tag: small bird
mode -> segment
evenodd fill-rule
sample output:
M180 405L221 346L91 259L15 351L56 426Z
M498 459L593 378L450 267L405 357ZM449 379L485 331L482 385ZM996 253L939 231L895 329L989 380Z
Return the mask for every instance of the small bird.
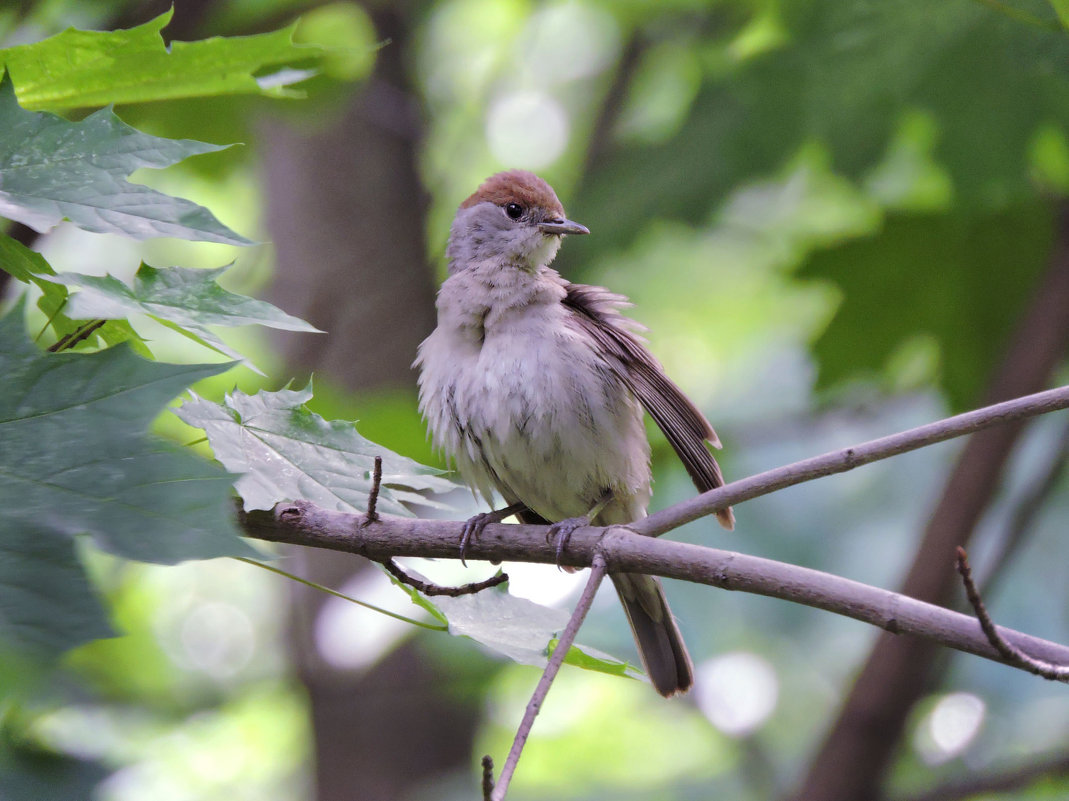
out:
M466 523L460 550L488 524L514 515L524 523L550 524L561 549L572 532L581 526L624 524L645 517L651 494L650 448L643 423L643 408L651 415L682 461L699 492L724 484L721 472L707 445L721 446L708 420L667 377L636 332L642 328L619 313L628 300L601 287L570 283L549 267L566 235L588 235L588 228L568 219L552 187L528 171L514 170L493 175L458 207L446 250L450 271L437 296L438 326L419 348L419 405L435 446L453 461L465 482L492 505L495 490L506 500L507 508L477 515ZM646 672L657 691L667 697L687 690L693 683L693 665L657 577L613 572L612 579L625 610ZM731 508L717 513L724 528L735 527Z

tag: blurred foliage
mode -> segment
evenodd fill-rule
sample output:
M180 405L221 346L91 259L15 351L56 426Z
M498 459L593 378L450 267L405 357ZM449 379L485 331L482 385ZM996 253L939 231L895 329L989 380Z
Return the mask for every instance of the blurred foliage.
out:
M773 172L812 142L819 142L833 171L862 184L868 196L887 212L929 212L927 219L874 222L864 243L846 237L823 245L830 251L805 263L804 276L832 281L845 298L838 317L821 335L816 348L821 388L836 385L857 375L877 375L899 347L923 335L936 345L943 365L939 380L957 410L977 402L983 382L1052 242L1049 206L1035 177L1045 174L1048 191L1060 185L1069 123L1069 64L1064 33L1021 23L975 3L955 2L933 8L905 0L898 2L817 2L772 4L778 34L759 48L739 44L770 23L767 9L741 31L707 41L699 50L706 78L682 127L656 144L623 142L589 172L573 205L577 220L596 220L600 244L582 243L589 248L626 247L649 217L672 217L698 225L741 181ZM945 313L946 292L967 276L972 297L957 308L969 321ZM877 324L870 315L909 307L918 313ZM664 68L643 58L634 85L641 92L651 70ZM857 337L857 321L867 321L876 341ZM997 243L968 240L984 230Z
M107 769L95 762L63 756L52 751L19 746L15 744L5 744L0 749L0 792L5 798L20 799L34 799L38 801L69 801L73 799L89 798L95 788L108 774Z
M455 206L493 170L520 165L543 173L592 236L567 242L556 265L570 278L598 282L630 295L668 372L709 412L725 444L721 460L731 478L924 422L977 404L1011 330L1052 252L1069 178L1069 58L1064 3L891 0L673 0L666 2L434 0L399 8L413 39L382 43L367 9L343 1L316 7L293 30L293 41L321 47L320 73L300 84L309 100L285 104L260 96L196 98L119 106L124 122L159 137L247 143L134 178L165 194L192 197L250 236L262 238L256 121L274 115L313 130L333 123L355 80L370 73L378 46L402 47L427 126L418 157L433 200L427 223L433 259L439 262ZM81 646L52 674L5 653L0 660L0 735L17 742L0 771L18 782L46 771L70 799L112 770L100 793L107 799L184 797L282 799L308 797L302 766L310 748L301 692L288 685L279 629L283 603L276 578L225 561L162 569L79 552L123 637ZM516 797L768 800L785 791L802 771L874 634L858 623L765 599L669 582L668 591L708 694L665 705L641 684L565 669L530 740L515 786ZM949 443L740 506L738 535L724 535L700 521L678 532L682 538L796 562L883 586L895 586L957 446ZM978 659L947 655L952 669L912 720L887 793L924 790L944 780L1024 762L1069 739L1069 704L1062 689ZM999 622L1055 639L1067 639L1069 492L1062 481L989 600ZM270 251L160 240L132 246L61 226L39 245L56 270L132 276L142 262L212 267L237 259L224 278L228 291L252 293L269 280ZM481 693L486 712L478 753L503 754L535 676L517 665L490 675L464 650L430 642L425 652L440 668L444 692ZM394 392L352 397L318 375L311 409L328 419L360 417L363 435L413 459L431 459L412 396ZM1019 499L1050 456L1058 421L1042 420L1027 435L975 543L974 563L997 548ZM30 44L71 25L108 27L112 4L47 0L0 11L0 45ZM232 372L198 384L199 395L217 401L238 382L246 395L285 384L269 342L227 332L224 340L270 373ZM213 4L204 34L260 33L267 17L286 27L304 3L235 0ZM631 654L627 626L608 598L596 606L583 635L608 653ZM693 492L666 445L655 436L656 506L665 507ZM938 715L960 692L980 700L978 719L947 740ZM159 359L200 359L182 338L135 321ZM772 685L724 669L723 655L748 654L771 666ZM29 275L48 272L9 241L0 240L0 257ZM436 798L471 798L474 772L435 784ZM1015 799L1061 798L1069 789L1065 779L1051 779ZM199 436L167 414L154 428L187 441ZM45 314L58 311L57 284L41 278ZM71 592L82 573L71 553Z
M844 302L812 350L821 365L820 386L837 385L867 371L873 376L898 361L925 357L903 352L919 340L936 343L939 364L936 376L956 411L974 407L981 400L994 359L1004 351L1010 331L1049 258L1054 228L1050 203L1036 201L979 215L889 215L877 237L862 239L814 254L799 274L831 281L844 290Z

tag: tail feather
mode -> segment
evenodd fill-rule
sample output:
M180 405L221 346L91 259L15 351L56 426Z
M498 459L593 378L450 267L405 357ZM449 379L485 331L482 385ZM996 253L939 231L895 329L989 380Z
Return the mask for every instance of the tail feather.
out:
M656 578L638 574L612 574L611 576L629 621L641 659L652 684L659 693L666 697L687 691L693 683L693 666L680 632L671 613L661 584Z

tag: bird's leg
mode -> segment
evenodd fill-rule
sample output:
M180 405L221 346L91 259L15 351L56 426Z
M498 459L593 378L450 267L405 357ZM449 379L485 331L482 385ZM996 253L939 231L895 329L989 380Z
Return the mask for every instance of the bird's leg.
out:
M580 528L590 525L613 498L612 492L606 492L604 496L584 515L563 520L552 524L547 534L547 542L551 542L555 537L556 541L556 564L558 569L562 569L561 560L565 549L573 533Z
M527 509L526 505L522 503L514 503L502 509L476 514L465 522L462 532L459 549L461 562L466 568L466 551L471 541L478 538L487 525L500 522L506 518Z

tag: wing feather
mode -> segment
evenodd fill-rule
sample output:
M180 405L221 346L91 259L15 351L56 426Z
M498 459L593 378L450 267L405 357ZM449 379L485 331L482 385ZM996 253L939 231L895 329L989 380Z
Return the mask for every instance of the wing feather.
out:
M635 395L663 433L679 457L697 489L702 493L724 484L721 471L707 444L720 448L720 442L711 425L701 412L666 375L663 369L633 330L638 325L620 315L619 307L628 303L625 298L600 287L567 283L563 304L574 312L574 322L593 338L610 358L613 368ZM722 525L730 530L734 527L734 516L730 508L716 514Z

